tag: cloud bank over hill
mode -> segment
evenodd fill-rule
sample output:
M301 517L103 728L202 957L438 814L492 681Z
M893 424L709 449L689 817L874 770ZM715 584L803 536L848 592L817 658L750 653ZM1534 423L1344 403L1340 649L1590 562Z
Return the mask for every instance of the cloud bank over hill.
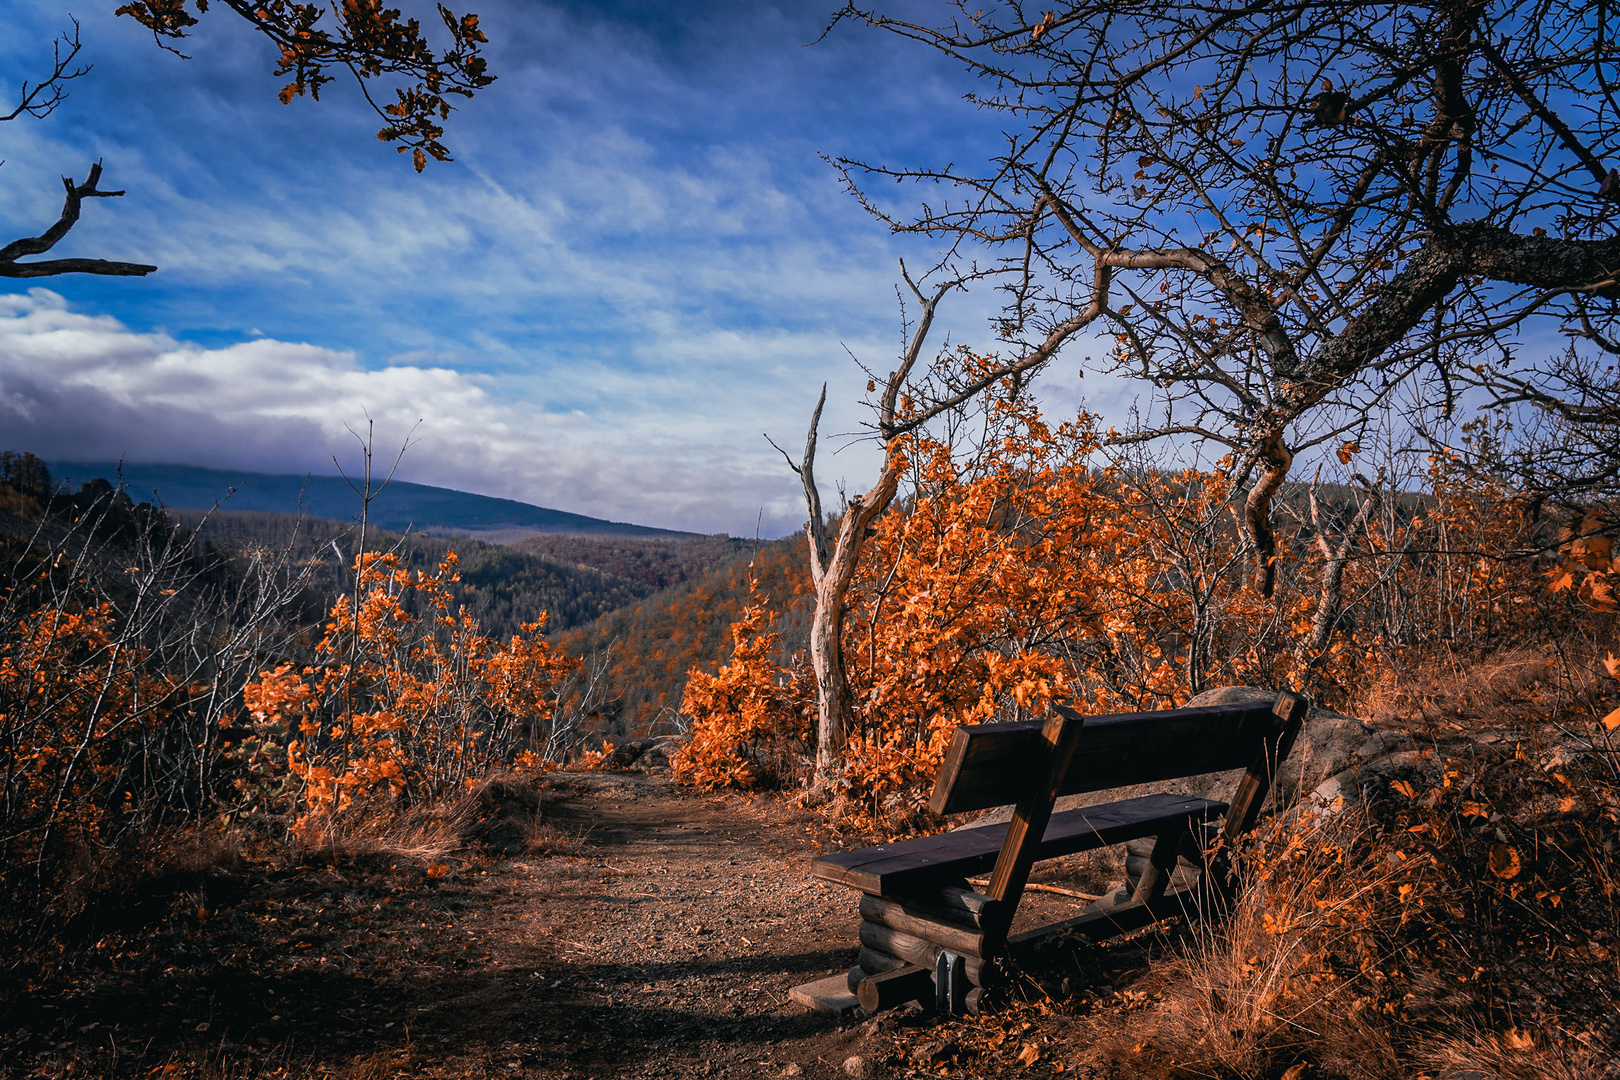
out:
M332 473L334 456L352 471L360 455L353 431L374 420L379 454L390 458L410 431L416 434L399 473L402 478L663 527L751 534L758 520L767 536L791 531L802 519L793 488L775 471L751 474L734 460L736 433L714 415L694 417L677 443L626 417L613 426L569 415L537 415L502 397L494 377L406 363L368 371L348 352L268 338L209 349L158 333L136 333L111 317L78 313L57 294L37 288L24 295L0 296L0 427L7 443L51 458L174 461L265 471Z

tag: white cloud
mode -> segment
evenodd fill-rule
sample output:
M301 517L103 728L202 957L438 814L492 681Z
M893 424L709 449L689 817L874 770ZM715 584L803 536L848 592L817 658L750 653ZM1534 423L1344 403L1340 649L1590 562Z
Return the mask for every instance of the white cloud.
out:
M347 352L264 338L218 348L204 348L157 333L135 333L113 319L77 313L56 293L37 288L24 295L0 296L0 426L7 444L52 458L179 462L266 471L331 471L331 456L352 463L357 447L349 428L363 431L367 415L375 422L380 453L390 453L414 426L419 442L407 453L402 478L496 495L608 518L699 531L752 532L762 510L768 536L792 530L802 518L791 478L762 451L739 451L734 411L718 406L660 433L658 417L626 410L603 420L580 414L546 414L505 399L496 380L439 367L399 364L367 371Z

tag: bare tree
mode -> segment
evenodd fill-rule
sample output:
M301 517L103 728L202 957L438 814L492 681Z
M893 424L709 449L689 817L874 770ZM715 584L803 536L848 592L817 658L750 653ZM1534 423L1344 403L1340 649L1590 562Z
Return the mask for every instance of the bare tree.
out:
M1067 338L1067 323L1055 327L1045 341L1012 357L978 356L964 350L941 349L932 362L919 369L939 305L952 290L962 288L981 276L976 270L956 275L939 268L941 282L914 281L902 262L901 275L920 308L896 367L879 381L875 372L868 391L875 394L873 431L884 447L884 460L875 483L867 491L850 496L836 521L836 536L829 526L814 472L819 427L826 396L825 384L814 410L800 461L778 448L802 481L808 513L806 530L815 603L810 632L810 662L817 682L818 704L816 769L817 785L824 787L842 751L853 711L841 641L849 590L859 565L862 548L872 524L892 503L908 464L899 449L904 437L1009 380L1018 383L1047 363ZM1095 318L1096 312L1082 311L1073 320Z
M494 81L479 50L487 41L475 14L457 15L441 4L436 8L451 38L451 46L439 53L426 41L418 21L376 4L347 3L327 9L317 4L224 0L220 6L228 7L277 48L276 76L290 78L278 95L284 105L305 94L318 101L322 86L334 80L328 69L346 69L354 78L370 108L384 121L377 138L411 154L415 170L421 173L428 159L451 161L442 139L452 97L469 98ZM77 224L85 198L116 197L126 193L99 189L103 163L96 162L82 185L65 176L66 202L58 220L38 236L20 238L0 248L0 277L31 278L76 273L117 276L143 276L158 269L154 265L85 258L19 261L51 250ZM66 84L89 73L89 66L77 63L82 47L78 21L54 41L52 68L37 82L22 81L15 107L0 116L0 123L23 117L43 118L56 110L67 97ZM181 56L171 43L182 40L208 9L207 0L190 0L198 15L188 10L188 0L132 0L116 9L148 28L160 46ZM396 79L393 102L384 103L374 96L367 81L380 78Z
M1156 399L1137 428L1113 435L1117 443L1176 435L1211 440L1230 448L1256 562L1254 584L1269 595L1275 575L1271 505L1300 452L1324 446L1354 447L1373 413L1401 387L1440 412L1452 409L1469 381L1513 385L1523 401L1566 400L1547 384L1559 370L1521 340L1564 329L1581 345L1615 340L1620 313L1620 169L1620 60L1613 0L1428 0L1414 4L1301 0L1145 5L1124 0L1071 0L1037 18L1032 4L951 3L938 22L922 22L848 5L832 21L863 23L944 53L978 80L968 102L1007 119L1003 149L979 166L837 162L849 187L893 230L940 238L950 259L986 258L1007 299L997 328L1013 361L1048 356L1079 335L1112 335L1112 351L1097 366L1146 380ZM931 200L916 206L879 201L877 179L916 182Z

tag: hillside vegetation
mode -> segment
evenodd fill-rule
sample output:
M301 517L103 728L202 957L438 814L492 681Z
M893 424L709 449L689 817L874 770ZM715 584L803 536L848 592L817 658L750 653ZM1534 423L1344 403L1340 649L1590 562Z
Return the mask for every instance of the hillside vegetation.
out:
M558 647L581 661L596 684L595 727L606 738L617 740L685 730L689 719L684 710L684 691L692 672L712 673L732 657L733 628L750 606L764 601L779 613L780 641L772 656L786 668L808 643L809 581L800 537L737 549L726 562L557 637Z
M366 543L370 550L396 552L405 566L415 569L434 567L453 549L460 558L460 581L454 591L488 633L505 637L546 611L548 633L575 628L731 558L732 546L723 538L693 537L663 538L564 536L539 538L518 546L496 544L477 539L371 529ZM170 510L171 519L194 530L207 542L234 550L274 552L299 562L310 571L309 587L324 597L335 597L350 585L349 565L358 544L358 527L348 522L266 512Z
M603 742L673 732L647 759L685 787L746 794L764 818L870 837L946 828L924 801L955 725L1037 717L1059 699L1096 711L1166 707L1222 685L1295 686L1407 749L1364 774L1342 773L1328 814L1309 803L1276 818L1236 857L1246 888L1230 918L1125 944L1136 961L1071 942L1018 979L1007 1020L949 1032L949 1052L899 1034L884 1069L996 1075L1040 1061L1096 1076L1382 1079L1468 1070L1498 1080L1554 1075L1599 1080L1617 1058L1620 790L1611 732L1620 727L1620 573L1608 507L1539 513L1467 454L1439 456L1403 483L1301 486L1280 493L1274 593L1256 591L1225 474L1101 456L1087 417L1051 428L1025 400L1007 399L974 454L918 436L906 444L914 488L875 521L851 595L844 647L855 701L837 772L823 783L812 773L816 691L803 661L809 594L802 537L766 544L549 538L524 548L372 533L357 560L352 533L271 515L226 515L185 525L102 484L65 497L13 458L5 472L0 687L5 782L2 932L21 984L48 992L130 978L160 994L221 942L268 959L322 941L335 903L347 934L372 918L391 926L343 947L381 950L398 936L413 964L442 960L425 919L395 926L384 900L431 909L440 882L512 873L511 859L579 858L613 871L617 824L595 837L544 810L562 769L598 771L622 759ZM771 891L737 879L737 891L680 934L705 935L722 916L739 925L709 950L721 965L751 949L775 972L786 962L750 930ZM343 878L307 911L274 899L313 864ZM663 854L713 863L728 845L669 824ZM111 931L150 894L176 929ZM351 955L321 951L296 971L359 977ZM625 928L666 950L677 908ZM217 928L202 914L254 895L245 918ZM534 614L557 602L573 625L543 633ZM430 1051L410 1065L429 1076L456 1072ZM547 969L586 970L585 953L547 956ZM849 960L835 951L794 962L833 970ZM1060 885L1094 894L1113 881ZM205 1074L194 1054L177 1074Z

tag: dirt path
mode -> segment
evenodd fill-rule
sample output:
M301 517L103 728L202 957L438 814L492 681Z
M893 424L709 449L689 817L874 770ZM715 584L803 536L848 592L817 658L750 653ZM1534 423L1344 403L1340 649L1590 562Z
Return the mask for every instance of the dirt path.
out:
M786 821L783 811L684 791L641 774L563 774L548 791L542 819L561 851L545 857L449 860L440 867L388 856L274 870L250 865L166 885L132 908L69 971L0 993L0 1076L153 1075L532 1076L536 1077L693 1076L829 1075L852 1053L861 1033L787 1003L788 987L851 964L857 919L850 896L812 882L805 868L825 830L812 815Z
M253 1077L528 1077L555 1080L618 1077L847 1077L849 1058L862 1058L867 1076L916 1074L917 1065L930 1074L999 1075L992 1056L1023 1072L1012 1056L1041 1040L1040 1019L1015 1016L936 1030L922 1018L839 1022L788 1002L791 986L845 970L854 960L858 918L854 895L811 879L807 863L828 845L844 844L817 815L680 789L647 774L553 774L539 819L554 853L511 858L463 853L438 864L380 851L321 863L215 862L159 881L84 938L84 952L57 974L0 989L0 1077ZM1147 962L1140 950L1126 950L1098 977L1105 988L1129 983ZM1052 917L1077 900L1033 892L1019 921ZM1086 869L1051 863L1038 876L1085 888Z
M418 1037L441 1040L450 1048L469 1040L467 1016L499 1013L501 1022L481 1026L479 1053L504 1045L516 1061L544 1076L632 1076L779 1075L793 1064L812 1076L846 1060L860 1035L787 1003L790 986L849 966L858 918L847 894L812 881L805 869L822 831L812 818L784 822L779 805L767 811L680 791L634 774L565 779L562 799L548 807L555 827L574 831L582 856L513 862L506 876L506 891L484 909L464 912L463 926L473 934L486 934L500 978L419 1007Z

